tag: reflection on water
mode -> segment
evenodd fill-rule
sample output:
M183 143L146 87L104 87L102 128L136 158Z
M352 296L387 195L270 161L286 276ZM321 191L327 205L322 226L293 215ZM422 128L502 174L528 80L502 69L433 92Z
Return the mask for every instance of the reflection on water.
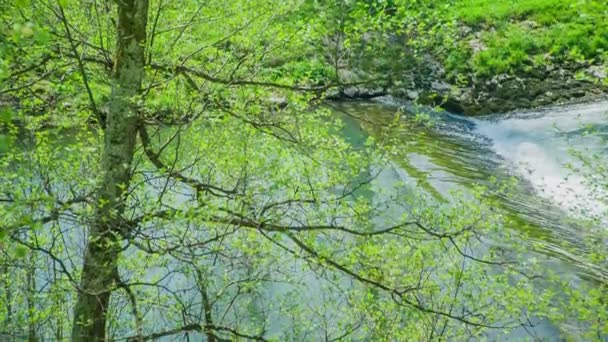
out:
M573 175L567 165L577 166L577 160L569 151L573 148L584 148L601 155L606 148L605 141L608 127L605 123L608 110L608 102L552 108L532 112L498 115L479 118L467 118L443 112L432 113L430 127L416 123L411 114L402 113L397 105L386 100L379 103L346 102L331 105L336 111L342 113L347 127L346 135L357 131L354 126L375 137L380 137L398 114L404 125L398 132L400 154L394 158L394 162L404 180L414 182L437 200L445 201L450 189L465 189L473 184L493 185L492 179L503 180L513 176L519 181L509 196L501 197L501 204L514 222L512 229L526 232L531 246L559 259L561 267L581 266L577 270L597 275L607 271L580 264L576 255L577 249L584 248L580 242L583 237L572 219L605 213L608 208L606 204L596 199L581 176ZM592 137L583 134L592 129L596 132Z
M518 180L508 196L496 195L502 208L510 218L511 226L507 228L524 233L530 256L542 252L545 267L569 279L575 283L608 277L608 270L597 265L590 265L578 256L586 247L582 242L585 236L574 221L607 214L608 206L597 198L596 188L592 189L580 175L573 175L571 170L579 166L580 162L571 154L571 149L584 149L586 153L596 154L608 163L607 143L608 129L607 121L608 102L559 107L524 113L507 114L476 118L467 118L443 112L432 113L430 127L416 122L413 114L402 113L403 108L387 99L376 103L349 102L330 105L344 116L347 135L358 131L355 127L374 137L381 137L396 115L400 116L401 127L396 133L399 153L393 157L395 171L391 174L385 172L384 176L395 177L420 187L438 201L449 201L449 190L470 188L474 183L494 187L493 179L504 180L514 177ZM551 323L539 321L533 335L556 340L560 335ZM514 331L508 338L529 338L528 331ZM416 108L404 108L408 112L415 112ZM585 135L592 130L593 136Z
M571 220L589 214L598 214L607 208L593 198L592 191L581 177L572 176L563 163L576 164L576 160L568 153L570 148L582 146L605 157L608 128L603 115L608 108L608 102L507 115L499 115L472 119L444 113L431 113L431 125L425 125L403 112L394 103L350 102L330 105L346 124L342 133L353 147L362 147L370 135L380 141L389 133L398 151L391 158L391 167L383 169L361 196L373 196L378 189L392 187L397 181L417 186L440 203L451 203L450 190L469 190L474 183L494 187L494 179L502 181L514 176L519 180L513 187L509 196L494 194L509 218L510 226L504 228L525 234L530 254L543 253L546 268L568 276L579 275L576 281L591 281L607 270L587 264L577 256L584 246L582 232ZM260 274L248 274L256 269L254 261L243 263L240 274L233 270L233 260L244 260L239 248L219 262L201 257L194 261L206 268L210 279L206 285L210 293L217 289L216 315L226 315L230 308L237 318L226 320L231 324L251 327L252 331L265 320L265 328L270 336L286 331L304 321L313 321L317 309L322 308L325 322L337 322L345 315L341 310L348 307L348 292L358 285L347 278L337 276L331 284L323 280L324 275L316 274L304 260L296 261L287 253L276 248L266 247L265 262L272 268L260 270ZM157 283L180 294L182 300L195 302L200 293L194 290L198 284L188 276L188 269L178 262L156 262L151 258L138 258L138 252L132 245L122 254L134 269L146 270L141 279L150 282L166 273ZM141 231L155 242L180 244L185 238L201 242L213 237L212 232L193 224L191 229L179 230L173 235L152 225ZM84 230L70 222L62 221L58 228L74 240L65 242L66 248L59 256L72 261L67 267L71 271L79 268L85 237ZM311 310L293 317L281 310L267 312L264 310L281 300L287 309L294 303L305 303ZM227 285L248 277L264 279L263 288L241 294L241 289ZM557 328L548 323L537 322L536 334L553 340L559 336ZM163 189L165 182L145 173L150 198L159 197L154 188ZM167 311L155 309L147 316L157 330L162 328ZM172 204L178 206L191 199L188 191L170 184L176 194ZM383 213L388 216L398 216L399 208L387 208ZM518 340L528 336L528 332L518 330L511 336ZM395 130L385 129L395 119L404 125ZM588 130L599 130L593 137L583 137ZM239 296L241 303L233 304L231 295ZM189 224L174 219L172 225L182 223L187 229ZM202 334L193 334L193 338L202 339ZM239 232L247 242L246 232ZM380 170L365 170L374 174ZM170 321L165 328L172 328ZM260 251L255 258L261 259ZM178 303L167 302L177 307Z

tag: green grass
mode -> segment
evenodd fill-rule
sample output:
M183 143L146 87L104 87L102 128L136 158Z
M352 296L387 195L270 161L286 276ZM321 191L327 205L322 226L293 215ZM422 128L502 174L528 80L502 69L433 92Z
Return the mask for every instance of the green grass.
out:
M472 71L481 76L487 76L500 73L514 73L523 72L552 63L564 63L584 60L603 63L608 62L608 4L603 0L452 0L451 5L447 6L447 16L482 33L480 40L485 47L484 51L473 53L467 44L462 43L454 47L444 59L449 73L456 74L465 70Z
M520 20L532 17L543 17L543 23L564 17L568 11L569 5L575 1L561 0L471 0L458 2L453 6L455 7L454 14L465 23L472 26L483 24L495 25L510 19Z

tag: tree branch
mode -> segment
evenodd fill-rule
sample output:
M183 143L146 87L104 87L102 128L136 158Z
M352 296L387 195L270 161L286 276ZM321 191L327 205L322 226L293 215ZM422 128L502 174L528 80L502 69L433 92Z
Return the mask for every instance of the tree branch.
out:
M58 0L59 13L56 13L63 24L67 38L69 42L72 52L77 59L79 70L82 78L83 84L86 90L91 107L91 111L92 110L102 129L105 129L106 124L104 117L98 109L91 89L89 85L88 76L82 59L79 57L77 49L71 34L65 13L62 6Z
M208 192L215 196L228 197L232 198L238 195L237 189L238 185L233 189L229 190L223 189L214 185L206 184L172 169L167 167L162 161L159 154L152 150L152 146L150 138L144 126L140 124L139 133L145 153L148 158L156 168L160 171L164 170L166 172L172 177L183 183L184 183L192 187L198 192Z

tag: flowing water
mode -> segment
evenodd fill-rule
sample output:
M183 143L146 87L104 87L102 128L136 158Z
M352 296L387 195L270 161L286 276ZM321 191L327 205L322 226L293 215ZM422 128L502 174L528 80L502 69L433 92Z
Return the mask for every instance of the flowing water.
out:
M530 253L543 255L547 268L582 282L593 282L608 277L606 266L589 265L578 255L586 247L581 243L585 237L575 221L591 217L607 217L608 204L599 199L597 189L591 186L580 176L574 175L570 170L578 166L577 159L570 153L571 149L585 149L587 153L596 153L608 163L608 101L579 105L564 106L520 113L500 114L477 118L467 118L443 112L431 112L429 124L422 124L406 113L419 109L404 106L390 99L376 102L349 102L328 104L345 122L343 134L355 146L362 145L368 136L381 136L389 123L394 122L396 114L404 126L396 136L401 153L393 158L392 169L384 171L374 182L373 187L389 186L398 180L415 184L438 201L449 202L451 189L467 190L473 184L492 186L494 178L503 179L515 177L518 181L512 195L500 199L501 209L507 212L514 224L507 229L525 232ZM563 334L549 322L539 321L532 335L554 341ZM271 301L278 293L287 291L283 286L270 286L265 298ZM515 331L510 337L517 339L530 338L530 331ZM311 274L302 274L302 283L315 284L316 278ZM316 286L309 286L309 298L318 298ZM281 331L281 317L274 317L275 329ZM82 246L82 234L77 234L78 240L73 246ZM589 131L595 131L592 136L585 135ZM598 220L600 226L606 222Z
M518 179L518 187L513 196L502 198L504 207L528 229L532 227L537 230L534 235L545 240L551 249L560 250L563 244L576 244L580 237L572 223L572 219L583 219L600 216L608 210L608 204L599 199L595 189L588 185L582 176L574 174L572 169L580 164L571 151L581 149L588 153L596 153L608 162L608 101L589 104L566 106L519 113L501 114L477 118L469 118L435 111L431 116L430 125L412 125L399 132L404 153L395 161L398 176L407 180L414 180L439 200L444 200L450 189L466 187L476 183L488 185L493 178L512 176ZM347 136L354 141L363 141L366 135L376 135L397 115L408 117L398 105L388 100L376 103L349 102L331 105L333 109L344 115ZM595 133L590 136L584 134L590 131Z
M492 185L492 179L513 177L518 180L511 195L500 199L503 208L515 223L509 229L525 232L530 256L541 253L548 268L577 282L592 282L608 277L606 265L590 265L579 257L585 247L582 242L585 237L577 222L594 218L599 229L606 229L607 206L606 195L573 171L580 167L580 162L571 152L578 150L608 163L608 101L556 107L539 110L471 118L440 112L433 112L427 125L418 124L412 113L421 109L403 106L390 98L375 102L348 102L330 105L333 109L343 115L346 125L345 132L353 142L362 141L366 135L379 136L384 128L399 115L405 127L398 132L401 154L394 158L394 171L390 177L417 184L439 201L449 200L451 189L466 189L473 184ZM538 322L534 336L551 341L562 335L550 322ZM529 332L515 331L511 338L525 338ZM604 243L608 250L608 240Z

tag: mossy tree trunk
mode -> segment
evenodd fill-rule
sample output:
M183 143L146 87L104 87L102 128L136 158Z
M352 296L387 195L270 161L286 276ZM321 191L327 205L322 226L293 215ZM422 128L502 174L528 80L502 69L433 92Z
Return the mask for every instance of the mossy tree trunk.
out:
M97 205L94 221L90 227L89 236L86 248L77 301L74 310L74 321L72 333L72 341L105 341L107 311L111 292L116 280L116 271L120 248L120 232L123 227L123 219L124 205L131 175L131 163L133 158L136 142L138 118L134 102L141 91L145 60L144 55L148 6L148 0L121 0L116 2L118 8L117 41L110 108L106 122L104 148L102 159L103 179L97 191Z

